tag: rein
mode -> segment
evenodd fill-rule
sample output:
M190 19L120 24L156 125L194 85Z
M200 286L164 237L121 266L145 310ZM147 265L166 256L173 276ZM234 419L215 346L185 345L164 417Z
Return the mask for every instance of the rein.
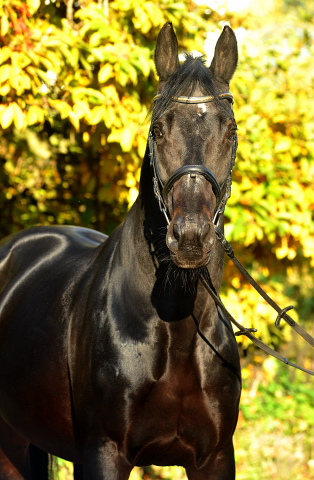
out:
M279 327L281 319L287 322L299 335L303 337L308 344L314 349L314 338L310 335L287 314L287 311L293 309L293 306L289 306L282 309L276 303L262 288L251 276L235 255L234 251L229 243L225 238L220 228L215 226L216 237L224 247L225 251L234 264L245 277L248 281L270 306L276 310L278 314L275 323L276 327ZM199 276L205 288L211 296L217 305L229 319L240 331L235 332L235 336L245 335L257 346L268 354L276 358L282 362L311 375L314 376L314 372L311 371L289 361L259 339L255 337L252 333L257 332L257 329L245 327L235 320L234 318L226 308L211 287L207 277L202 271Z
M223 247L228 256L247 280L264 299L278 314L275 323L276 327L280 327L280 321L284 320L300 335L314 348L314 338L310 335L286 313L294 307L291 306L281 309L251 276L237 258L231 246L224 236L222 231L218 226L220 216L224 212L226 204L231 195L231 190L232 180L231 176L235 161L237 146L237 135L233 141L229 173L224 183L220 185L215 176L211 171L202 165L186 165L177 169L164 185L160 177L157 166L155 152L155 144L156 140L151 128L148 139L150 163L153 171L153 182L154 194L159 204L160 210L164 215L169 228L170 222L168 215L168 210L166 205L167 195L177 180L183 176L188 174L194 177L201 174L211 185L216 198L216 205L219 204L214 214L213 221L216 237ZM214 301L217 306L240 331L235 332L235 336L244 335L248 337L256 346L275 358L288 365L314 376L313 372L289 361L263 342L253 335L258 329L244 327L238 322L234 318L223 304L211 286L208 270L207 269L198 274L203 285ZM171 100L176 102L188 104L194 104L210 102L215 100L215 96L187 97L183 96L179 97L172 96ZM222 99L228 99L233 105L233 95L229 92L224 92L217 96ZM159 99L160 95L156 95L153 100Z

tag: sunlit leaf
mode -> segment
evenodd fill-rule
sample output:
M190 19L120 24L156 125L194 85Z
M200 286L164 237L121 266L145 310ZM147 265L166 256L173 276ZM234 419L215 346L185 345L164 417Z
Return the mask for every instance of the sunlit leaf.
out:
M103 65L100 70L98 75L98 79L100 83L104 83L111 77L113 72L113 68L112 65L108 64Z
M5 46L0 49L0 64L1 64L6 61L6 60L10 58L11 54L11 49L9 47Z
M5 13L3 11L1 19L1 36L5 36L8 32L9 28L9 22L7 17Z
M282 137L284 138L280 138L280 140L276 143L275 148L275 152L285 152L289 150L291 150L290 149L292 142L290 137Z
M33 14L37 9L38 11L38 9L40 5L40 0L27 0L27 4L30 9L32 12Z
M105 112L105 111L104 107L100 106L95 106L91 111L88 119L88 123L91 125L95 125L99 123L103 119Z
M5 84L1 87L0 88L0 95L5 96L10 92L10 85L7 83Z
M75 112L71 111L69 113L69 117L70 121L76 130L77 131L79 131L80 127L80 123L79 118Z
M0 118L1 125L3 129L8 128L11 124L13 120L14 112L13 106L11 103L10 105L6 107L3 111L1 115L1 120Z
M12 104L13 108L13 114L14 124L17 130L22 130L24 127L25 129L25 117L24 113L21 109L19 105L15 102Z
M44 120L44 111L40 107L36 105L32 105L29 109L27 113L27 121L28 125L33 125L37 123L42 123Z
M1 83L5 81L9 78L10 70L10 69L9 65L5 64L0 67L0 81Z

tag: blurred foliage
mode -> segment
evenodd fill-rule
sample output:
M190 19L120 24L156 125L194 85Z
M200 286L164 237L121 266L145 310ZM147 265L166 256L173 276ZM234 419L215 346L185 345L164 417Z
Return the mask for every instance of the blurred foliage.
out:
M229 222L226 226L226 236L233 244L239 257L251 270L254 276L277 301L282 307L291 304L298 310L294 318L308 319L313 317L313 284L311 272L314 266L314 225L313 221L314 199L314 114L314 72L312 65L314 50L314 28L312 18L306 11L311 4L299 2L297 9L278 3L283 8L269 11L265 18L248 15L237 30L244 37L240 51L240 63L231 87L235 97L235 109L238 126L239 144L231 198L226 209L226 216ZM277 345L282 338L273 326L275 313L260 300L257 293L245 282L229 263L224 277L232 280L225 283L224 300L245 324L257 327L265 340ZM284 328L283 334L286 340L290 339L288 328ZM249 344L249 340L243 340L244 348ZM251 30L254 23L256 30Z
M181 42L181 48L190 49L192 42L201 44L207 24L190 2L170 4L167 0L161 0L158 6L149 1L139 4L134 0L120 0L109 2L45 0L0 0L1 29L0 74L0 118L1 138L0 143L1 181L0 206L2 212L0 230L1 237L25 227L37 224L75 224L95 228L110 233L122 220L128 208L137 196L140 164L146 148L147 126L143 126L151 100L157 87L152 54L158 32L167 19L173 22Z
M259 367L248 364L242 369L243 377L243 387L238 425L235 436L235 446L237 470L237 479L244 480L259 480L262 474L263 479L268 480L275 478L279 480L292 480L314 479L314 445L313 436L314 430L313 389L312 382L300 371L287 368L283 365L278 364L273 358L268 358ZM304 358L300 362L303 367L313 369L314 362Z

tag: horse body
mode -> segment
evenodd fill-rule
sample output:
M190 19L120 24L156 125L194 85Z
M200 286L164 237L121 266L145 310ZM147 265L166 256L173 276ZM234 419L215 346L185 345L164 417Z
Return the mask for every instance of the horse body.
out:
M0 414L5 423L0 429L0 480L31 479L25 455L29 442L50 453L84 465L84 478L91 480L126 480L134 465L183 465L190 480L233 480L235 473L232 436L236 425L241 384L238 352L232 329L194 274L197 267L206 264L213 287L218 293L221 283L224 253L221 246L214 242L212 225L215 203L212 187L203 177L190 175L180 178L173 187L168 206L172 220L166 232L165 221L154 196L148 149L143 162L139 196L122 225L109 237L87 229L71 227L37 227L8 238L0 246ZM181 105L166 111L156 127L168 141L165 146L157 140L157 154L161 175L164 179L180 166L180 158L211 157L221 184L228 173L228 162L221 164L221 158L230 155L230 143L226 136L230 130L230 112L223 116L215 106L210 107L214 115L206 118L205 109L195 105L185 117ZM176 39L170 23L162 29L157 45L156 64L162 92L163 83L177 68L175 43ZM4 439L11 427L12 435L24 440L24 464L19 466L20 478L8 471L10 457L4 453L8 447ZM190 116L197 134L192 146L178 149L179 140L187 145L191 128ZM168 51L172 52L166 65L157 50ZM231 30L227 28L222 35L224 43ZM177 139L171 139L170 131L177 133ZM223 140L219 143L220 131L224 131ZM198 335L199 327L205 339Z
M10 238L2 244L1 276L0 371L0 411L4 419L23 436L50 453L66 457L75 457L75 448L71 409L70 387L67 363L68 353L68 332L72 314L68 310L73 306L68 304L66 294L72 289L74 303L79 294L73 286L82 279L96 248L106 237L95 232L73 227L35 227ZM12 335L15 339L13 349L11 343Z

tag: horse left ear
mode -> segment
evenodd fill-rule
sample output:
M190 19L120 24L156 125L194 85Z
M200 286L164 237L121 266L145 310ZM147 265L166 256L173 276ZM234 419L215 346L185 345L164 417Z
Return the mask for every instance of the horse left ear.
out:
M217 79L225 83L229 84L230 81L236 69L238 61L238 52L236 36L230 26L226 25L223 30L219 38L215 47L215 51L214 56L209 69L214 75Z
M167 22L160 31L158 35L156 47L154 57L157 74L159 78L159 82L162 83L166 82L173 73L175 72L179 65L178 50L178 43L177 38L173 29L171 22Z

